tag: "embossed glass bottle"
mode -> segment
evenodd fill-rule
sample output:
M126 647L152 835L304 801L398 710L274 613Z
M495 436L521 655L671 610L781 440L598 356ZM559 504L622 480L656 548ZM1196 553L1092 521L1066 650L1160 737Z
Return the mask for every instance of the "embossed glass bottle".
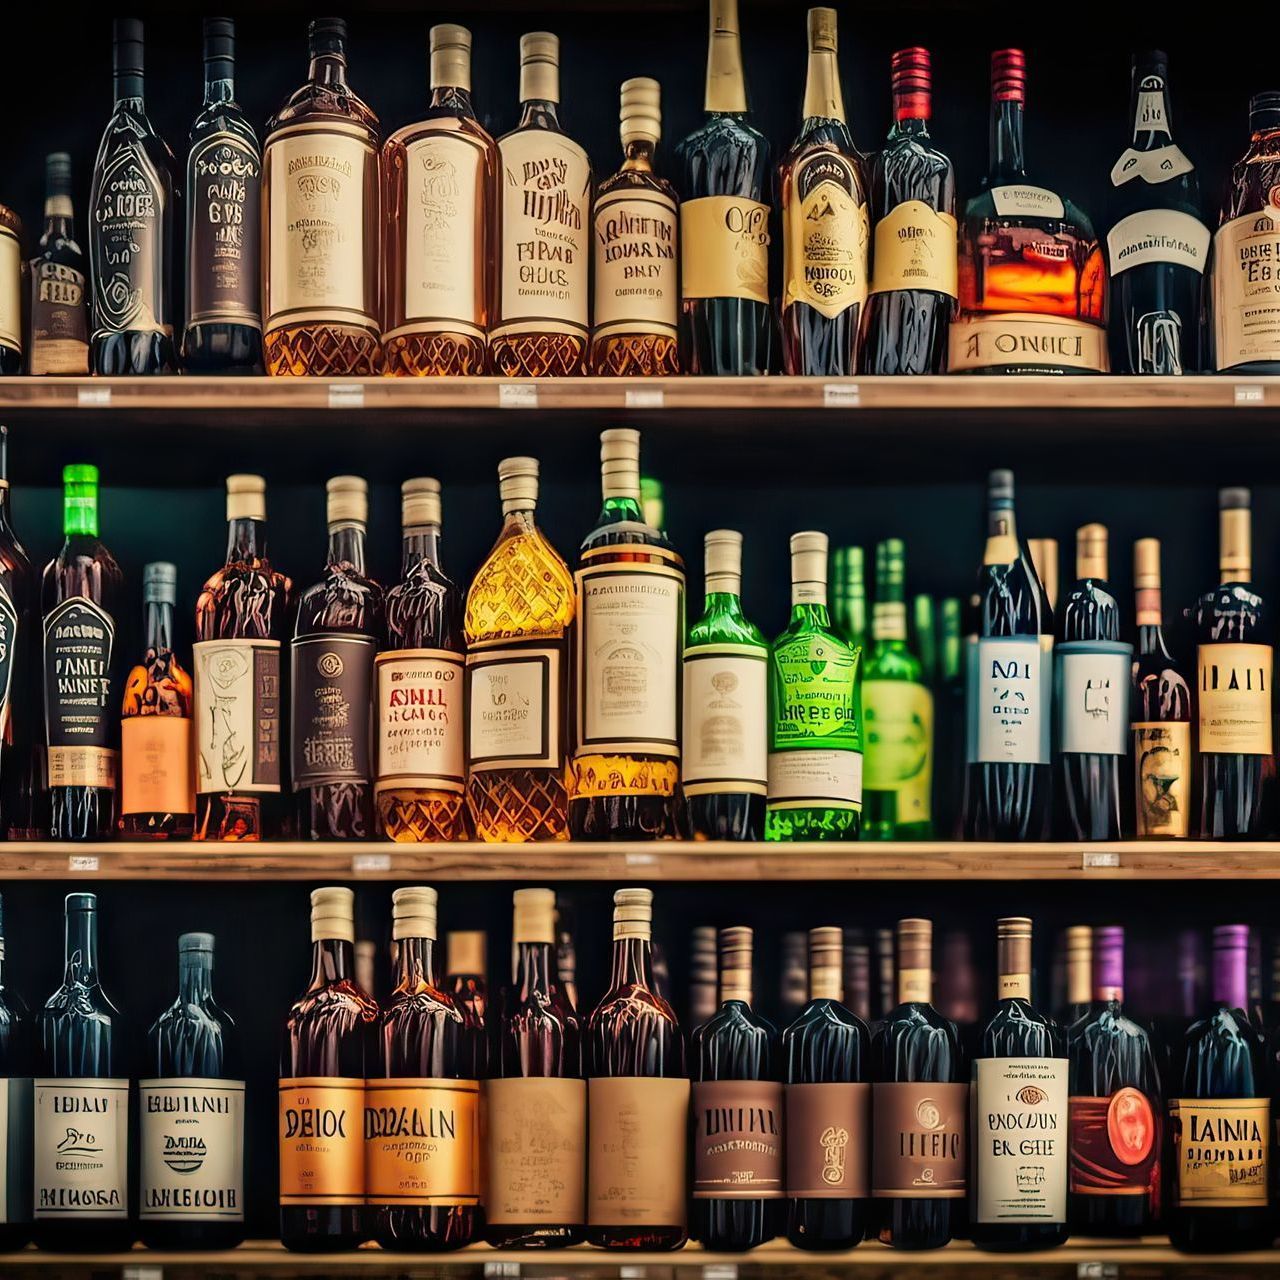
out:
M30 322L27 370L30 375L86 375L89 371L89 271L86 256L75 238L71 156L60 151L45 157L46 191L43 228L35 257L28 263L30 292Z

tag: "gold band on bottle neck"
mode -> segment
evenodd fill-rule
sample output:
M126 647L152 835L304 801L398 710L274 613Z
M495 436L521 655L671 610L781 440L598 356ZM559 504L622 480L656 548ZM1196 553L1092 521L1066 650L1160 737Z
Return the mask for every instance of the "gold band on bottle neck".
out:
M452 87L471 92L471 60L472 40L471 33L466 28L456 24L438 24L430 29L430 85L432 89L440 87Z
M623 82L621 89L620 124L620 137L624 149L634 143L646 143L656 147L661 135L661 94L659 81L646 77L636 77Z
M1108 581L1108 533L1106 527L1098 523L1091 523L1077 529L1076 568L1077 580Z
M1015 998L1030 1001L1032 922L1029 918L1015 917L1000 919L997 926L997 949L998 999Z
M520 37L520 81L519 96L521 102L540 101L558 103L560 98L559 77L559 41L557 36L548 32L533 32Z
M932 992L932 925L930 920L916 918L899 920L897 927L897 998L899 1003L930 1003Z
M1051 608L1056 608L1058 592L1059 571L1058 556L1058 544L1056 538L1029 539L1028 546L1034 568L1045 590Z
M1220 575L1222 583L1247 582L1251 581L1251 514L1248 506L1234 506L1220 510Z
M613 937L615 941L628 938L652 939L653 891L643 888L626 888L617 890L614 895L613 928Z
M1092 928L1085 926L1067 927L1065 934L1066 964L1066 997L1069 1005L1087 1005L1092 997Z
M227 520L247 519L265 521L266 517L265 496L265 480L260 475L236 474L227 477L226 482L227 497L226 508Z
M1145 538L1137 541L1134 546L1134 578L1136 601L1135 622L1139 625L1160 625L1162 621L1160 554L1160 541L1154 538Z
M752 956L753 930L748 927L732 927L721 930L719 936L720 978L720 1003L736 1000L748 1004L752 1003Z
M837 15L833 8L815 8L808 11L808 65L802 115L804 119L831 119L845 121L845 114L837 58Z
M330 479L326 484L327 502L327 522L330 528L343 525L354 525L362 528L367 525L368 507L368 483L360 477L350 476L338 476Z
M737 0L710 0L710 34L704 106L708 113L746 113L747 107L741 50Z

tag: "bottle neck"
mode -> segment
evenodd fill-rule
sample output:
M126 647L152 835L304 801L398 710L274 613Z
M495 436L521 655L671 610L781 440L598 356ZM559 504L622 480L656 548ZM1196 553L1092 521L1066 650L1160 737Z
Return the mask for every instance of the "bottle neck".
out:
M146 606L146 650L158 653L169 653L173 651L173 632L174 606L169 602L147 601Z
M144 78L141 71L115 72L114 82L115 105L117 109L126 109L136 114L142 114L144 110Z
M213 956L207 952L183 952L179 959L179 1000L186 1004L203 1004L212 997Z
M1135 74L1132 101L1132 118L1133 122L1132 143L1135 150L1152 150L1172 143L1171 122L1171 109L1167 85L1162 75L1149 72Z
M1215 1004L1228 1008L1244 1010L1248 1007L1247 950L1242 948L1215 948L1213 958L1212 997Z
M718 6L713 3L713 26L709 48L704 106L705 112L713 114L745 114L747 105L739 32L735 29L715 29L714 11Z
M313 941L312 968L310 987L313 991L340 981L354 979L355 965L353 943L344 939L324 938Z
M411 937L398 940L397 978L395 986L397 990L417 990L425 986L439 990L439 976L437 972L437 942L433 939L422 937Z
M990 121L990 152L989 183L993 185L1025 178L1025 161L1023 139L1023 104L1017 100L1001 99L992 102Z
M601 523L635 522L644 523L643 512L637 490L634 495L629 493L607 492L603 498Z
M824 122L833 120L845 123L846 119L836 55L832 50L822 49L809 52L803 109L804 131L808 131Z
M68 496L64 500L64 534L68 537L76 535L96 537L99 533L98 509L96 496Z
M628 936L614 939L612 961L611 986L615 989L626 986L637 986L649 990L653 990L652 957L652 943L650 937Z
M622 167L624 171L648 173L652 172L656 144L648 139L633 139L624 144L624 161Z
M554 945L546 942L522 942L517 943L515 967L515 984L523 1000L537 994L549 995L556 983L556 962Z
M469 89L456 85L442 84L434 86L431 91L430 107L434 110L450 110L468 118L476 118Z
M558 104L553 100L532 98L522 101L519 128L541 127L559 131L560 127L558 116Z
M310 61L309 78L313 84L345 89L346 58L344 53L334 50L324 50L313 53Z
M918 137L923 138L929 135L929 122L927 117L916 115L901 115L896 117L890 132L891 138Z
M1013 563L1018 557L1019 551L1015 517L1011 507L989 509L987 542L984 552L984 565L1007 565Z
M218 59L205 62L204 101L205 106L221 103L228 103L234 101L235 92L234 75L234 63L229 59Z
M330 526L327 563L331 568L342 565L349 566L356 574L365 574L365 551L366 531L363 525L345 523Z
M258 561L266 557L267 540L265 520L240 516L228 522L228 534L227 564Z
M1001 939L998 945L998 975L997 996L998 1000L1015 999L1029 1001L1031 997L1030 966L1030 941L1018 939L1010 940Z
M704 612L705 616L731 617L739 620L744 618L741 599L736 591L718 590L708 590L704 598Z
M440 527L431 525L406 528L403 533L402 552L402 572L407 575L420 564L425 561L437 567L440 565Z
M98 968L97 945L97 912L92 910L72 910L67 912L65 923L65 966L64 981L66 985L93 985L97 982Z

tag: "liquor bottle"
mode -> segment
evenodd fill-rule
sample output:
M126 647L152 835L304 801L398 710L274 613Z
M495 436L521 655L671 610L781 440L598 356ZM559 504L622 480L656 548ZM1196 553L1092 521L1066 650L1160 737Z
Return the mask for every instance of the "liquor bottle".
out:
M132 375L176 372L173 271L176 190L174 154L155 131L143 103L143 23L139 19L117 18L113 25L114 110L101 138L92 177L89 211L89 254L92 289L91 370L97 375Z
M1227 1252L1269 1248L1275 1232L1269 1205L1270 1150L1274 1141L1264 1040L1243 1011L1247 1002L1247 925L1220 926L1213 930L1213 975L1211 1004L1207 1012L1189 1027L1181 1052L1182 1070L1170 1091L1169 1114L1172 1137L1169 1170L1169 1236L1175 1248L1192 1253Z
M71 893L65 898L65 964L63 980L36 1016L36 1075L33 1083L34 1211L33 1237L38 1247L64 1252L118 1252L130 1248L135 1237L129 1218L129 1124L130 1090L119 1013L101 987L98 965L97 898L92 893Z
M778 1040L774 1026L753 1011L752 930L743 926L720 930L720 1009L714 1017L693 1032L690 1039L692 1145L691 1234L706 1250L736 1252L752 1249L775 1237L780 1226L785 1171L783 1145L784 1097L780 1081Z
M781 1035L780 1046L785 1085L787 1238L794 1246L807 1250L842 1250L858 1245L868 1232L871 1206L869 1180L871 1087L868 1081L870 1038L866 1024L843 1005L841 929L816 928L809 931L808 1003Z
M398 888L393 894L393 937L399 945L395 986L378 1022L378 1050L366 1088L364 1127L366 1143L366 1197L374 1238L386 1249L433 1253L465 1247L477 1238L481 1224L479 1166L479 1082L475 1077L480 1033L445 990L437 968L437 893L429 887Z
M719 1007L718 992L717 940L715 928L700 925L692 930L689 969L689 995L688 1004L689 1026L696 1028L714 1016Z
M867 651L868 617L863 548L856 546L836 548L832 555L831 574L831 613L834 630L854 649Z
M263 303L266 368L271 375L371 375L380 370L380 332L378 310L380 246L379 179L379 119L346 82L347 26L342 18L319 18L308 25L309 77L268 122L263 167Z
M876 928L873 934L873 943L875 966L875 981L876 1023L880 1022L890 1014L897 1004L897 993L894 930L887 928Z
M1202 286L1212 237L1202 218L1198 177L1194 165L1173 140L1165 53L1153 51L1132 57L1132 140L1112 169L1112 224L1106 239L1111 291L1111 368L1118 374L1180 374L1201 369Z
M1150 1234L1159 1216L1162 1094L1157 1058L1149 1031L1124 1011L1124 930L1109 926L1093 930L1093 990L1090 1011L1069 1029L1070 1142L1069 1147L1069 1207L1072 1230L1091 1237L1138 1236Z
M1054 1001L1055 1013L1064 1028L1068 1030L1079 1020L1089 1014L1094 997L1093 992L1095 984L1093 969L1095 948L1094 931L1090 926L1067 926L1060 936L1063 982L1060 1001Z
M261 840L281 837L288 826L281 774L283 754L280 655L292 583L273 567L267 553L265 481L256 475L230 475L226 480L228 535L226 563L205 582L196 605L193 657L195 722L197 726L195 840Z
M281 1241L286 1248L308 1252L353 1249L367 1238L370 1221L365 1208L366 1147L364 1137L366 1078L372 1075L377 1061L376 1036L378 1009L372 998L354 982L354 893L346 887L328 887L311 891L312 968L309 983L292 1007L285 1026L279 1084L279 1188Z
M904 581L904 546L900 539L889 539L876 545L876 593L872 622L873 646L865 667L862 690L865 767L865 793L861 838L887 840L929 839L932 834L932 774L934 739L933 695L924 680L921 659L908 647Z
M487 372L487 336L493 283L491 262L496 245L496 183L499 159L495 142L477 119L471 100L471 33L461 25L443 24L430 28L430 102L422 118L389 136L382 155L386 225L383 291L383 356L387 372L400 376L477 375Z
M1027 180L1023 143L1023 115L1025 96L1025 54L1019 49L1003 49L991 54L990 165L980 193L967 202L961 226L959 265L959 309L949 333L948 371L991 374L1058 374L1107 372L1106 317L1106 272L1103 255L1088 217L1065 197Z
M555 1248L578 1244L584 1239L587 1096L583 1059L583 1024L556 974L556 896L551 889L529 888L514 891L513 982L501 992L492 1075L486 1083L486 1241L497 1248Z
M1056 610L1058 606L1059 568L1058 543L1056 539L1048 538L1033 538L1026 541L1033 565L1043 587L1051 609Z
M681 318L681 361L684 372L697 375L743 375L769 372L774 338L768 281L770 144L749 120L739 32L738 0L710 0L710 32L704 108L708 118L675 149L680 170Z
M44 222L36 256L29 261L30 312L27 370L30 375L85 375L89 374L88 267L84 253L75 237L70 155L61 151L46 156Z
M520 88L521 118L517 128L499 139L499 226L496 310L490 336L490 357L494 372L507 377L565 376L585 373L589 334L589 272L592 175L588 153L562 129L559 119L559 40L553 33L535 32L520 37Z
M909 628L909 646L919 659L921 671L921 680L931 692L938 686L940 677L939 658L939 639L935 601L932 596L921 593L912 597Z
M0 375L16 375L23 371L23 311L22 304L23 272L22 223L20 217L8 207L0 204Z
M976 1048L981 1029L979 1024L980 1012L979 984L973 956L972 940L968 932L963 930L950 930L942 935L938 971L936 1007L942 1016L956 1024L962 1048L968 1051Z
M970 1188L970 1237L977 1248L1023 1251L1060 1245L1067 1237L1066 1215L1068 1159L1068 1069L1066 1035L1057 1023L1031 1003L1031 919L1007 918L998 921L998 1008L986 1026L973 1065L973 1178Z
M802 931L787 931L782 935L779 974L779 995L778 1008L780 1015L789 1024L807 1004L809 997L808 972L808 936Z
M487 934L480 930L449 931L446 940L446 989L475 1028L482 1031L486 1024L488 998L487 993Z
M634 77L621 86L621 138L625 159L619 171L601 183L596 193L593 221L594 300L590 370L597 375L640 376L672 375L680 372L677 328L679 303L677 243L678 233L677 197L673 186L653 171L654 157L661 131L660 86L656 80Z
M641 888L624 888L614 892L612 971L609 986L587 1021L588 1086L587 1241L594 1246L622 1251L678 1250L687 1240L686 1165L690 1087L685 1070L683 1037L672 1007L654 989L652 966L652 891ZM625 1148L614 1136L626 1132Z
M627 840L660 838L674 832L679 753L681 654L684 629L684 579L682 562L663 533L645 524L639 502L639 431L615 428L601 433L603 507L595 527L584 539L574 577L578 623L575 640L576 731L569 819L573 838Z
M109 840L116 823L117 733L114 648L118 599L123 579L115 559L98 537L98 467L75 463L64 467L64 542L58 554L44 569L41 591L47 763L51 813L50 834L54 840Z
M1099 524L1087 524L1077 531L1076 580L1061 607L1055 669L1062 825L1067 835L1076 840L1118 839L1121 834L1121 769L1128 748L1132 645L1120 642L1119 605L1108 584L1107 529Z
M808 10L808 63L800 133L779 164L777 182L782 223L784 268L781 302L782 355L787 375L850 376L860 370L860 342L869 284L870 221L866 159L856 147L847 124L837 61L837 14L831 7Z
M826 603L828 538L824 533L808 532L791 535L792 608L789 624L771 646L769 666L769 741L766 840L857 840L862 801L862 738L860 696L860 651L849 646L832 631Z
M1179 663L1169 653L1162 627L1160 544L1155 538L1138 539L1134 548L1137 642L1133 664L1131 703L1135 790L1135 833L1138 837L1167 838L1188 836L1192 799L1191 691Z
M373 834L372 702L374 660L384 625L384 602L381 587L366 574L365 537L368 510L366 481L357 477L339 476L327 481L328 553L324 579L299 594L290 651L290 686L292 702L291 775L295 796L297 831L301 839L363 839Z
M1052 776L1049 749L1052 678L1053 613L1024 543L1017 532L1014 514L1014 481L1012 471L993 471L988 478L988 533L977 589L977 638L969 643L964 831L968 840L1034 840L1047 838L1051 813Z
M121 754L120 833L130 839L190 839L193 833L195 804L192 782L193 680L173 651L177 567L164 561L146 565L143 577L146 647L142 662L132 668L125 681L121 726Z
M645 523L665 534L665 503L663 483L655 477L642 475L640 479L640 503Z
M879 1242L905 1250L940 1248L950 1241L963 1223L966 1181L968 1094L961 1045L955 1024L932 1006L932 922L922 919L903 919L897 923L897 1005L875 1030L871 1043L872 1114L874 1127L872 1192Z
M464 685L463 594L440 566L441 503L439 481L425 476L402 484L402 579L386 591L386 647L375 659L378 739L375 797L380 829L388 839L412 842L457 840L465 837Z
M468 707L467 756L467 805L478 838L492 842L568 839L568 770L566 756L568 733L568 634L575 610L573 580L567 566L533 520L538 496L538 462L531 457L503 459L498 469L504 525L466 595L465 624Z
M868 374L939 374L946 370L948 328L958 296L955 174L950 159L934 143L929 132L932 98L931 58L928 49L915 47L894 52L891 67L894 122L884 148L871 159L870 180L874 271L870 287L862 367Z
M953 761L966 761L966 699L967 693L965 640L962 634L962 607L959 598L951 597L941 600L939 607L940 637L940 681L935 703L935 758ZM963 818L963 796L966 767L963 763L958 767L938 768L934 770L934 798L935 830L947 838L958 838Z
M684 825L695 839L761 840L767 784L767 690L768 644L760 630L743 613L741 597L741 533L716 529L705 536L705 602L703 616L690 627L683 660L682 792L684 799Z
M845 1002L851 1011L869 1025L872 1019L871 996L871 955L865 931L860 929L845 929L842 967Z
M1201 596L1192 610L1197 642L1198 729L1196 746L1199 754L1201 782L1199 832L1203 838L1244 838L1262 836L1269 828L1270 795L1276 770L1272 749L1272 683L1273 657L1270 623L1264 603L1251 582L1251 530L1249 489L1220 489L1220 587Z
M3 1221L0 1225L0 1249L6 1252L20 1250L30 1241L32 1230L32 1139L30 1118L32 1113L33 1027L30 1013L23 999L7 980L3 912L0 901L0 1082L0 1103L7 1122L4 1142L0 1146L0 1169L4 1173Z
M244 1237L244 1116L245 1084L236 1026L213 997L214 936L206 933L185 933L178 938L179 983L177 997L148 1030L144 1078L139 1082L141 1166L139 1215L141 1236L148 1247L163 1249L233 1249Z

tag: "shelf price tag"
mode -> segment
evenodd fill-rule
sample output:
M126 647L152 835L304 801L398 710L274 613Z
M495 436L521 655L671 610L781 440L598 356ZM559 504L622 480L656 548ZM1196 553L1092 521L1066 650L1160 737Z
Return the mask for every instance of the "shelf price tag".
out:
M352 871L356 874L382 873L391 871L391 857L389 853L360 853L352 856Z
M624 404L626 408L647 409L662 409L664 405L664 391L660 388L640 388L626 388L624 392Z
M328 391L328 408L333 409L363 409L365 404L365 388L362 382L340 382L330 384Z
M1263 386L1258 384L1237 384L1234 389L1234 401L1237 406L1261 406L1265 404L1265 390Z
M1118 1280L1120 1273L1119 1264L1110 1262L1092 1261L1094 1262L1084 1261L1077 1264L1077 1280Z
M77 406L83 408L92 408L109 407L111 403L111 386L80 386L77 390Z
M652 853L640 852L627 852L624 856L624 865L629 870L650 869L658 865L658 856Z
M1082 860L1082 869L1087 871L1093 869L1118 869L1121 865L1119 853L1114 851L1090 850L1084 850Z
M499 409L536 409L538 405L538 388L532 383L501 383L499 387Z
M857 383L824 383L823 388L823 404L825 408L857 408L860 403L860 389Z
M69 855L68 860L68 873L87 873L99 871L99 858L95 855Z

